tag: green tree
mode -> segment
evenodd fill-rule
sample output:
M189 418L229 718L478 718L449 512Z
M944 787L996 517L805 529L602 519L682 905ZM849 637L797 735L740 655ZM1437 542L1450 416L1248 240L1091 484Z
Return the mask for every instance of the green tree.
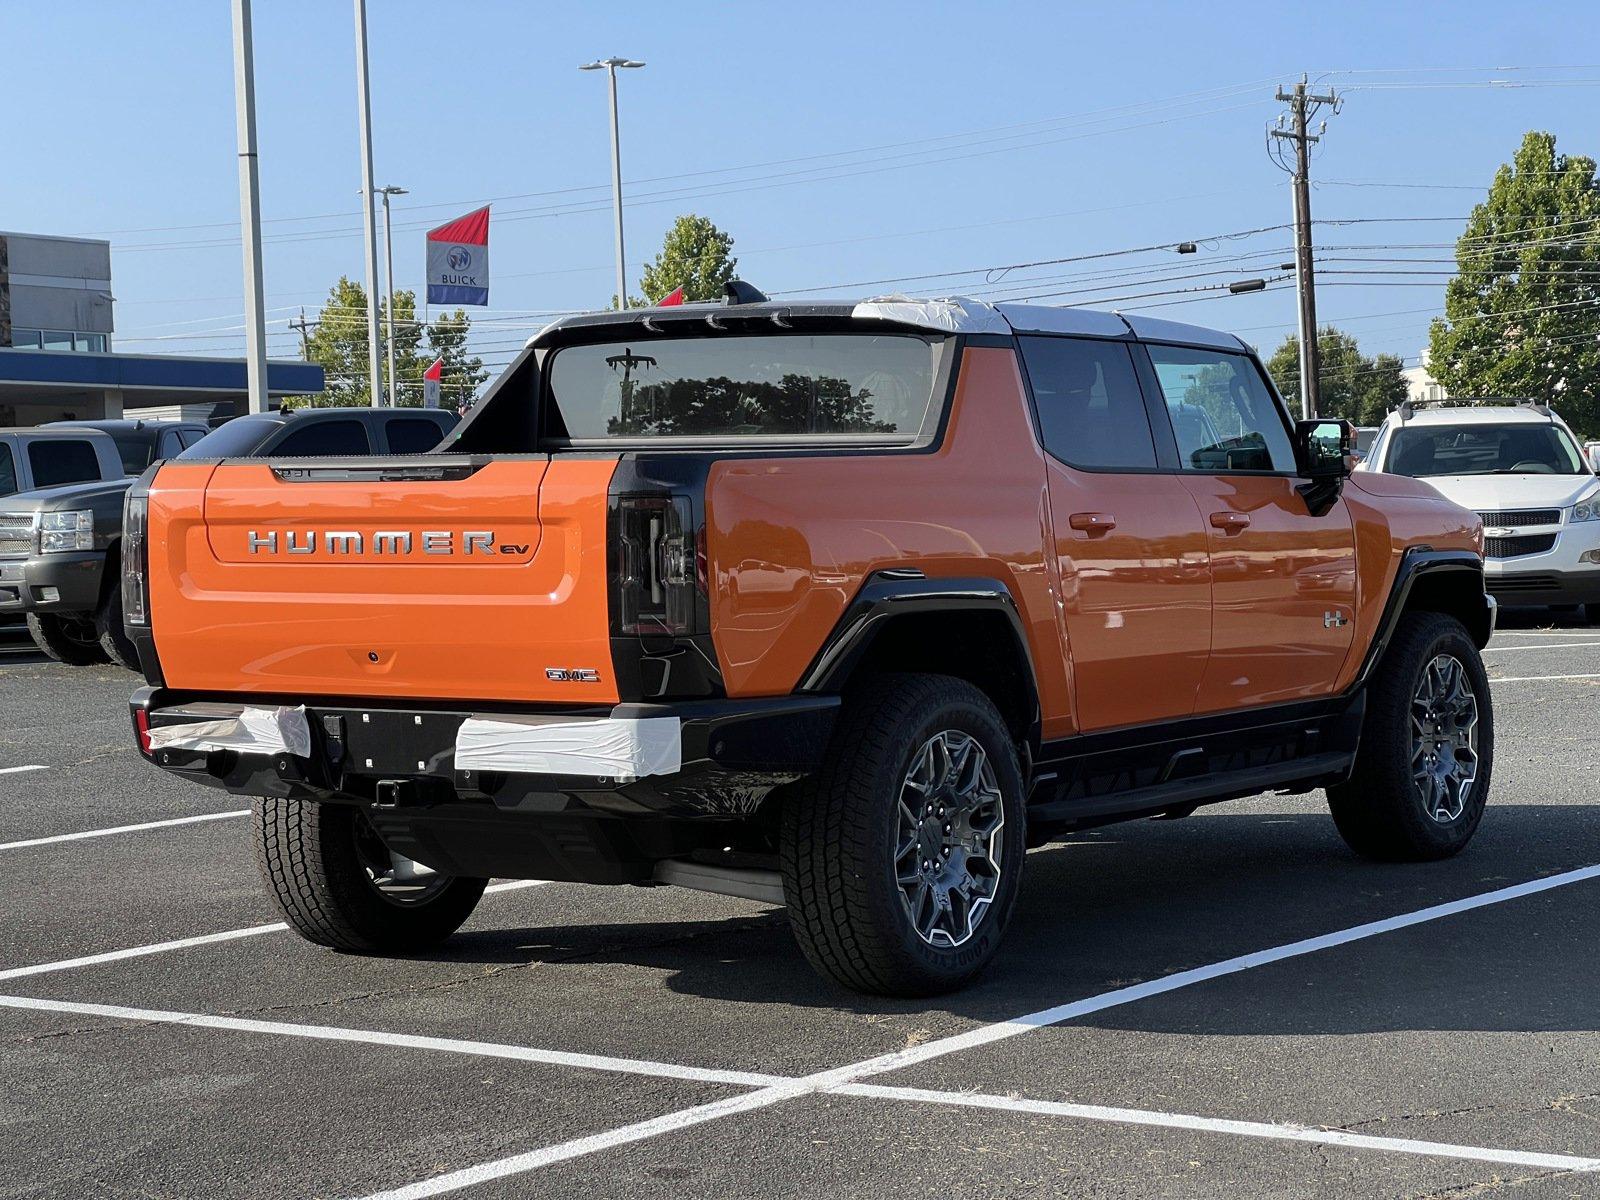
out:
M366 294L361 284L343 276L331 289L306 341L307 360L323 365L326 375L325 390L320 396L287 398L284 407L363 407L371 403ZM442 404L453 407L472 396L487 376L480 358L467 353L466 343L471 323L462 308L443 315L425 330L431 354L422 349L424 326L417 318L415 292L400 289L394 296L395 367L398 381L396 406L417 407L423 403L422 374L434 356L445 358ZM387 387L387 350L382 340L388 333L386 300L379 300L380 361Z
M444 313L428 327L428 341L433 356L442 359L441 406L450 410L472 401L478 389L489 375L480 357L469 353L466 346L470 323L464 309L457 308L453 313ZM421 395L420 389L409 388L402 379L402 394L409 401ZM400 307L397 296L396 309Z
M639 284L646 298L631 304L649 304L658 301L678 287L683 287L686 301L718 300L728 279L733 278L737 260L732 256L733 238L719 229L710 219L693 214L685 214L678 217L666 234L662 249L653 262L646 265Z
M1499 167L1485 200L1475 206L1457 243L1458 275L1445 286L1445 314L1431 326L1429 371L1455 395L1530 398L1557 405L1571 425L1587 436L1600 432L1600 304L1596 303L1600 274L1600 195L1595 186L1596 160L1586 156L1558 154L1553 134L1530 130L1511 163Z
M1382 353L1370 358L1362 354L1355 337L1329 324L1318 330L1318 346L1320 353L1320 406L1322 415L1347 419L1358 425L1375 426L1407 396L1407 385L1401 373L1404 363L1397 355ZM1285 339L1267 363L1269 373L1293 409L1297 405L1300 386L1299 340L1293 333Z

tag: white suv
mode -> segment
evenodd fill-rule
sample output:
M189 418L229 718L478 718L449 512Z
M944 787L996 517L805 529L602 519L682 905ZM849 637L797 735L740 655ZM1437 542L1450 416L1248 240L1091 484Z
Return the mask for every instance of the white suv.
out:
M1479 512L1485 527L1485 580L1488 591L1505 605L1584 605L1590 623L1600 623L1600 483L1569 426L1548 407L1529 402L1477 402L1469 405L1447 402L1425 406L1404 404L1388 415L1368 457L1357 468L1423 478L1450 500Z

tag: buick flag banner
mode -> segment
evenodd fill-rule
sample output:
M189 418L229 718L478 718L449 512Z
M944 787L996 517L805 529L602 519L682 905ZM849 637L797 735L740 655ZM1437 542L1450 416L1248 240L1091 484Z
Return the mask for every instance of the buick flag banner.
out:
M479 209L427 232L427 304L487 306L489 290L488 241L490 207Z

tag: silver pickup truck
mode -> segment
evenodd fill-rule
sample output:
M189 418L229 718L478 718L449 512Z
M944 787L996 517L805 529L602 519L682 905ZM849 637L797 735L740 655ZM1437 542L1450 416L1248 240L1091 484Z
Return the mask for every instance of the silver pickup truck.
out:
M122 633L118 565L124 495L136 476L155 461L174 456L209 432L201 423L126 420L70 423L32 428L0 429L0 619L23 617L34 642L50 657L76 666L111 659L130 669L138 669L137 651Z

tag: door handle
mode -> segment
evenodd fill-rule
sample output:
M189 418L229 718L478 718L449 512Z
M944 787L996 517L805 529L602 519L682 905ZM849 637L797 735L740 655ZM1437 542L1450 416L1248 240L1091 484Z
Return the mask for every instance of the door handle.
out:
M1241 532L1251 525L1251 519L1248 514L1230 510L1210 513L1209 521L1212 526L1221 530L1226 534L1235 534Z
M1114 528L1116 524L1115 518L1110 514L1095 512L1072 513L1069 518L1069 524L1073 529L1090 534L1102 534Z

